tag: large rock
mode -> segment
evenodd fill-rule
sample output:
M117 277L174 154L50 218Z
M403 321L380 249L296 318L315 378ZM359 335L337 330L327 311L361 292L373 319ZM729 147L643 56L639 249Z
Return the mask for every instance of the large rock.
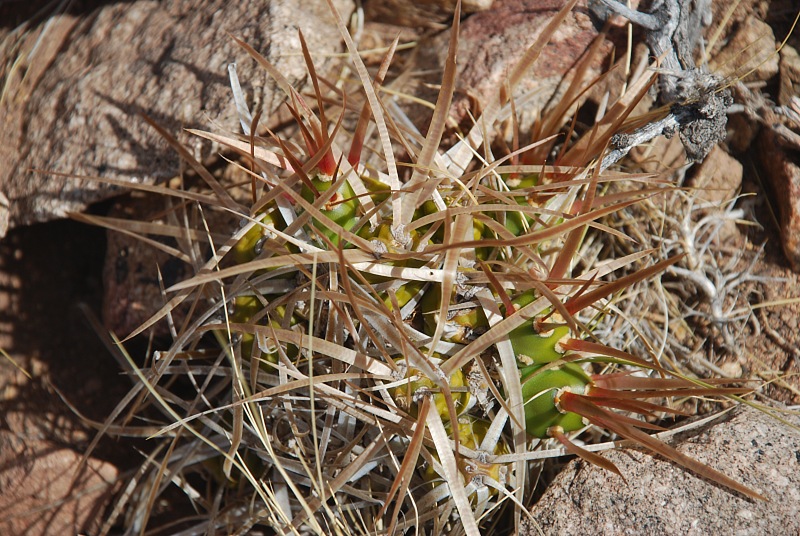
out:
M472 120L488 103L490 96L499 88L504 86L511 71L522 58L527 49L537 40L548 23L558 12L564 3L558 0L496 0L490 9L473 14L462 23L457 60L458 64L456 91L451 109L452 118L466 128L472 127ZM525 131L533 120L550 104L557 102L557 95L563 94L573 77L575 67L599 33L598 20L587 7L587 2L583 1L570 13L545 46L538 59L525 75L513 94L521 130ZM432 65L444 65L448 47L449 31L435 37L418 51L421 71L436 70ZM600 53L589 67L585 80L591 80L600 74L613 47L610 39L604 43ZM610 34L620 37L620 17L614 17ZM424 87L413 92L435 102L435 93L426 94ZM437 85L442 79L432 78L426 81Z
M139 116L144 112L185 143L202 159L210 147L180 132L184 126L237 130L239 125L228 81L227 64L236 61L248 101L263 107L265 118L282 97L269 78L225 32L230 32L263 53L294 84L306 76L297 30L302 29L318 63L340 47L341 39L325 0L250 0L235 2L215 0L199 3L188 0L146 1L107 3L88 13L51 13L37 20L30 20L15 29L0 26L0 42L4 43L0 65L6 66L7 80L0 103L0 192L6 193L8 204L0 196L0 220L14 226L59 217L108 196L114 190L95 182L66 180L30 170L36 169L83 175L95 175L136 182L169 178L179 171L178 157ZM352 9L352 0L335 0L346 21ZM0 226L0 237L7 231Z
M14 429L21 419L16 415L5 415L6 424L12 429L0 431L0 510L2 517L0 524L0 533L11 535L43 536L61 534L98 533L103 517L103 511L116 488L118 471L112 464L93 458L84 459L83 455L56 443L39 437L27 430Z
M723 422L683 436L676 443L678 450L730 476L769 498L767 503L745 498L715 483L704 480L673 463L630 449L604 453L620 470L628 483L607 471L574 460L560 473L531 512L536 525L529 523L522 535L546 534L559 535L585 534L604 535L698 535L720 534L733 535L800 534L800 431L750 408L738 410ZM800 419L792 417L793 426L800 424Z

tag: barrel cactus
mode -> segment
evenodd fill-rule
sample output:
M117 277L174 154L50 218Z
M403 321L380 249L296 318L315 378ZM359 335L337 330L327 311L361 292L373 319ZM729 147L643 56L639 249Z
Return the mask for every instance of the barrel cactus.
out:
M629 439L737 492L758 498L762 496L720 473L686 457L641 430L660 430L657 418L681 412L661 403L665 398L707 395L736 396L746 389L678 377L651 358L638 357L595 340L597 327L613 312L606 306L630 285L655 275L678 259L671 257L608 283L607 275L654 253L645 251L597 265L581 260L587 232L609 231L598 221L661 189L638 176L642 189L606 196L604 185L627 178L601 169L606 145L637 103L630 97L612 106L593 131L564 145L551 165L552 135L569 122L568 105L558 107L536 144L497 157L489 128L511 104L500 89L470 133L446 151L441 148L447 113L453 93L459 17L456 13L444 79L426 136L412 132L387 112L380 91L394 48L374 75L368 73L340 20L357 81L322 81L303 46L314 93L301 95L255 50L241 43L284 89L294 124L287 134L262 130L238 94L245 135L197 132L233 154L246 183L227 189L184 152L210 188L191 195L162 189L197 204L180 204L184 211L225 211L240 220L240 227L192 234L207 243L208 258L193 277L166 290L171 301L139 331L143 331L183 302L192 309L170 345L139 377L167 419L158 435L169 437L168 455L139 484L158 490L175 481L206 516L201 532L268 526L282 533L423 532L442 530L479 534L511 510L516 523L531 495L533 454L551 440L565 451L616 472L602 456L583 447L574 438L590 426ZM509 77L511 84L527 69L574 2L567 3ZM150 510L143 507L130 514L144 527ZM173 393L166 377L177 374L187 377ZM191 483L199 473L210 483L206 494ZM648 79L631 85L628 93L645 95ZM408 157L398 163L395 151L400 146ZM582 79L569 94L580 94Z

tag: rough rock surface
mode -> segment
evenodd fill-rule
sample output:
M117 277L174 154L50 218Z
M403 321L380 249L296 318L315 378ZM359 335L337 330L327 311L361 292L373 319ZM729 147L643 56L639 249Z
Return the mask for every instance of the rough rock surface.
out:
M83 458L81 454L52 442L33 437L19 430L3 430L0 435L0 533L11 535L43 536L57 534L70 534L99 531L102 515L102 509L114 488L118 472L112 464L91 458L81 467ZM75 494L76 488L83 491ZM9 421L8 414L4 420Z
M456 0L367 0L364 6L365 19L404 26L426 27L433 29L440 29L445 27L445 21L452 18L456 4ZM471 13L488 9L492 6L494 0L462 0L462 13Z
M727 203L734 199L741 187L742 182L743 168L742 164L716 145L710 152L708 156L697 168L694 172L690 185L698 190L697 194L699 200L720 204Z
M153 181L174 176L180 168L177 156L138 115L144 112L202 156L211 148L180 132L184 126L238 130L238 121L229 86L227 64L236 62L248 102L262 106L266 117L281 98L265 72L225 33L230 32L266 55L291 82L296 83L306 76L297 30L301 28L320 65L328 52L335 52L341 40L325 0L249 0L241 2L170 0L162 2L144 1L105 4L88 13L50 13L13 29L0 26L0 40L4 45L0 65L7 79L0 105L0 162L0 189L9 200L6 216L11 227L61 216L111 194L112 190L97 183L62 179L29 170L36 169L135 181ZM346 21L352 9L351 0L337 0L337 6Z
M776 41L771 26L754 16L750 16L742 22L721 51L713 59L710 66L712 71L721 74L740 77L747 74L744 80L748 81L757 80L767 80L778 73L778 56L774 52L776 48Z
M111 230L107 233L106 261L103 271L103 324L110 330L122 338L131 333L163 306L167 299L162 290L192 275L190 266L178 259L134 237ZM110 216L149 221L154 206L160 208L159 200L147 197L143 199L122 198L111 207ZM156 335L168 335L167 324L161 321L157 326ZM179 326L182 319L181 315L175 321Z
M490 9L475 14L462 21L457 62L456 92L451 108L451 117L457 122L465 121L468 129L472 124L469 115L477 116L497 88L503 86L509 73L539 36L549 21L564 4L558 0L495 0ZM525 130L536 113L544 109L556 93L565 91L572 77L570 72L598 34L593 17L589 15L585 2L579 2L578 6L569 14L514 92L521 130ZM436 72L431 78L425 81L435 86L441 82L441 74L448 48L449 32L443 32L423 44L418 51L417 66L421 72ZM612 44L607 41L595 65L591 66L586 77L589 81L600 72ZM426 92L424 86L411 90L414 94L435 102L436 92ZM412 119L424 132L430 112L419 119L412 111ZM622 20L618 17L612 20L618 22Z
M758 141L758 152L764 175L771 184L773 202L777 205L783 250L793 270L800 272L800 161L797 157L799 148L790 143L771 128L762 128Z
M102 311L104 326L122 338L131 333L162 307L168 298L162 290L194 275L193 266L134 237L110 229L107 234L106 258L103 273L103 286L104 290ZM116 200L110 210L110 216L130 220L137 220L169 224L168 219L154 216L175 211L165 200L156 195L139 197L133 195ZM224 212L208 210L202 215L210 229L235 229L239 220ZM171 312L173 322L179 327L190 304L183 304ZM165 336L169 334L167 321L160 321L155 328L155 335ZM187 218L193 219L198 228L202 225L196 211L188 210ZM210 255L206 245L195 245L201 255ZM169 245L180 248L179 244L170 239L161 239ZM185 215L179 210L177 219Z
M621 471L628 483L604 470L574 461L566 466L532 510L535 525L529 522L520 534L670 535L728 534L733 535L799 534L800 528L800 432L760 412L749 408L737 410L723 422L684 435L677 440L677 449L727 474L769 498L767 503L750 500L714 483L703 480L673 463L631 449L604 453ZM800 425L800 419L793 417L794 426Z
M780 81L778 97L778 104L783 105L790 105L793 98L797 98L800 94L800 55L794 47L786 45L781 51L779 64L780 72Z

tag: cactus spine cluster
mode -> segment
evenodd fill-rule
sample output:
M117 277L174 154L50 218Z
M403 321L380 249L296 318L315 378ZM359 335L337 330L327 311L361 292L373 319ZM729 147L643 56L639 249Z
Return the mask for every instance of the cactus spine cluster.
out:
M310 98L297 93L259 53L240 43L286 90L286 105L295 120L292 137L259 131L255 120L246 136L197 133L240 153L250 195L236 201L209 179L221 207L243 221L196 276L167 290L176 296L171 305L194 302L194 313L148 376L150 389L157 394L161 375L177 360L206 356L228 389L209 376L193 400L164 400L164 405L189 408L169 430L184 427L203 439L202 448L181 458L181 463L201 463L225 483L233 504L247 508L247 516L227 511L245 526L264 524L284 531L301 527L322 534L352 522L387 533L460 527L471 535L492 524L502 505L524 504L529 492L527 453L551 438L571 453L616 472L614 465L572 440L590 425L631 440L752 498L760 495L716 471L687 458L641 430L660 430L656 418L681 412L660 404L665 397L742 394L745 389L674 377L658 363L591 340L608 300L637 282L657 274L678 258L667 259L607 284L604 276L647 255L646 251L599 266L578 267L582 241L599 219L658 192L649 186L627 194L601 195L607 176L599 169L605 145L635 105L635 100L609 107L609 114L591 133L559 151L558 166L543 163L553 145L546 131L541 142L502 158L494 157L482 125L491 125L505 102L499 97L486 108L483 121L448 152L439 152L453 86L458 16L435 116L425 137L410 133L387 116L376 90L386 75L393 48L373 80L351 48L361 94L330 83L325 93L303 42L314 91ZM537 40L519 69L524 72L544 43ZM399 167L393 152L398 145L411 157ZM571 1L551 22L550 34L575 2ZM173 477L184 467L174 460L164 470ZM644 96L646 79L628 90Z

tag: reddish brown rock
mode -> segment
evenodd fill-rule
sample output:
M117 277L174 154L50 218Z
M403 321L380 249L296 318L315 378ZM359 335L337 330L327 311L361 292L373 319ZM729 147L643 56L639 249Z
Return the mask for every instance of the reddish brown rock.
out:
M743 174L743 165L719 146L715 146L710 152L703 162L698 165L694 171L689 186L695 189L695 204L710 203L723 209L733 202L741 189ZM724 244L737 237L739 233L735 222L729 219L724 221L716 236L717 243Z
M363 5L366 19L372 21L378 21L403 26L420 26L435 29L441 29L445 27L444 22L452 18L456 6L457 0L369 0ZM492 6L494 0L462 0L462 13L472 13L488 9Z
M778 73L778 56L775 52L776 48L776 40L771 27L765 22L751 15L741 23L720 52L713 59L710 63L712 71L722 75L740 77L745 81L762 80L767 80Z
M743 172L743 167L741 163L718 146L715 146L703 162L699 164L693 174L690 186L697 189L698 200L711 202L720 205L731 201L741 188Z
M453 109L458 120L463 119L476 100L481 107L496 89L506 83L506 77L523 55L526 49L537 39L549 20L556 14L562 3L558 1L549 2L517 0L499 0L491 11L477 14L464 23L459 45L459 58L460 62L457 85L460 95L454 100ZM534 102L527 103L526 107L541 109L554 92L564 76L598 34L587 15L574 10L555 34L530 73L515 93L515 98L521 98L535 90Z
M781 48L780 57L780 83L777 103L781 105L790 105L793 98L797 98L800 93L800 55L794 47L788 45Z
M265 117L282 98L267 75L225 32L230 32L264 53L291 82L296 83L306 76L297 30L301 28L322 69L326 53L338 51L341 39L325 0L251 0L240 2L171 0L163 2L108 2L88 13L50 12L17 28L0 27L0 73L6 78L0 103L0 189L9 198L7 217L11 226L61 217L115 192L99 183L63 179L30 170L35 169L83 175L95 175L136 182L161 180L174 176L180 168L177 156L139 116L144 112L187 144L199 157L209 153L212 148L182 133L183 126L238 130L238 119L231 97L227 69L229 62L236 62L248 103L263 107ZM345 20L352 9L352 0L336 0Z
M172 295L166 296L163 290L194 275L195 268L186 262L135 237L110 229L107 234L107 246L103 274L103 299L102 312L104 325L122 339L138 328L162 307ZM128 221L145 221L156 224L175 225L175 217L165 217L167 203L156 195L132 195L115 201L110 211L110 216ZM237 219L222 211L207 210L201 214L211 229L234 231L237 227ZM189 305L185 303L171 311L173 323L180 329ZM182 252L186 244L162 236L159 241ZM155 325L155 335L169 336L167 321L163 320ZM201 228L200 214L190 207L185 216ZM195 243L194 246L201 255L210 256L210 251L206 243ZM173 208L177 213L177 219L184 217L184 212Z
M161 290L193 275L192 267L180 260L136 238L111 229L107 234L106 260L103 271L103 321L105 326L121 338L126 337L160 309L169 300ZM139 200L126 199L114 204L110 215L132 220L148 220L152 208L160 204L151 197ZM156 334L163 337L169 334L167 324L162 321L156 327ZM173 319L179 326L183 318L182 307L174 312Z
M114 490L118 472L115 466L90 457L84 464L82 455L57 444L11 428L13 430L0 432L0 520L0 533L10 535L43 536L61 534L93 533L99 531L103 512Z
M783 250L793 270L800 272L800 160L798 156L800 152L800 147L793 146L771 128L762 128L758 140L758 153L762 167L761 174L766 177L771 188L772 203L777 206Z
M475 14L463 22L459 43L456 93L451 110L455 121L469 121L469 113L477 115L492 93L505 84L509 73L539 36L549 21L564 4L558 0L497 0L489 10ZM580 2L554 34L536 62L514 92L522 131L537 112L543 110L559 91L564 91L572 78L571 71L598 34L595 24L584 2ZM608 41L585 77L590 80L601 72L602 64L612 46ZM443 64L449 35L443 35L429 48L439 54L438 63Z

